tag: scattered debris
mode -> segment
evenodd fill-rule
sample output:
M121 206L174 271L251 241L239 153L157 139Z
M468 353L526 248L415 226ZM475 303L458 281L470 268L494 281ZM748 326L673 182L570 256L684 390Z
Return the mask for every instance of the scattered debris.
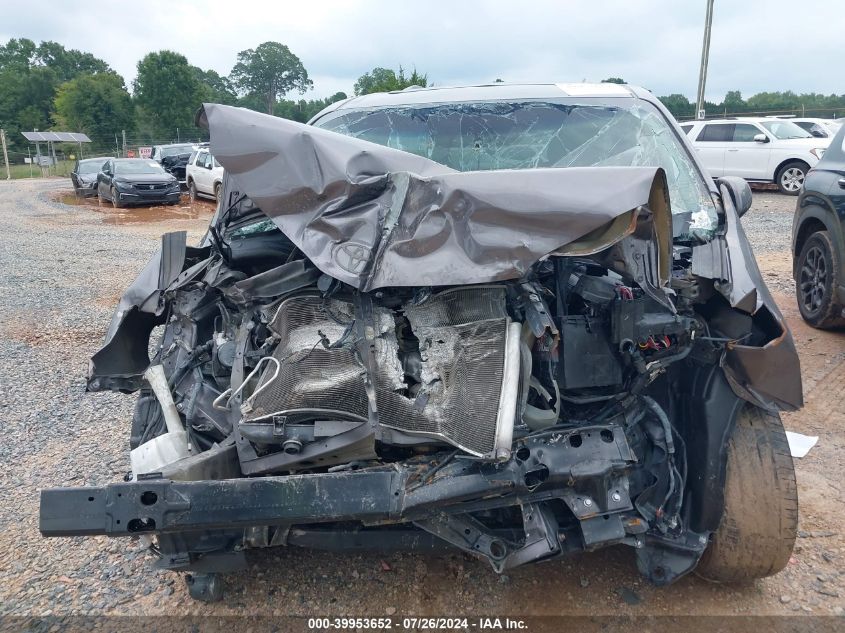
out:
M627 605L638 605L642 603L642 599L641 596L632 590L626 587L622 587L617 589L617 593Z
M818 436L809 436L790 431L786 431L786 434L792 457L798 458L802 458L806 456L811 448L818 442Z
M825 538L835 536L837 535L837 532L832 531L828 530L816 530L812 531L798 530L797 533L798 538Z

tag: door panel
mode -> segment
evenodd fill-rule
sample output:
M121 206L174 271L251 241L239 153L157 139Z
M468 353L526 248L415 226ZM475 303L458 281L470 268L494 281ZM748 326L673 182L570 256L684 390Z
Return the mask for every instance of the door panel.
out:
M211 172L207 167L210 160L210 155L207 151L199 155L197 161L197 175L198 189L206 194L210 194L212 189L211 176Z
M771 155L770 143L761 143L753 140L755 135L764 134L763 130L754 125L747 123L736 123L734 127L731 141L727 143L724 166L724 176L737 176L754 180L766 180L771 178L768 168Z
M712 177L717 178L724 175L724 162L728 141L732 136L734 124L717 124L705 124L696 138L694 145L701 161Z

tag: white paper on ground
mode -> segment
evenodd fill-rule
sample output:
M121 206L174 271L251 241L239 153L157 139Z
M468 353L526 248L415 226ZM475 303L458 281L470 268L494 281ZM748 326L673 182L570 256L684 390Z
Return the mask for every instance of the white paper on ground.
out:
M807 455L809 451L818 441L818 436L809 436L789 431L786 431L786 434L792 457L801 458Z

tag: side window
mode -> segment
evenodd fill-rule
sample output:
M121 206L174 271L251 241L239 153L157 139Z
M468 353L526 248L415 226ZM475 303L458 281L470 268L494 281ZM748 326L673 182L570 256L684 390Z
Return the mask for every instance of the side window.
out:
M829 135L825 129L821 126L813 122L810 127L805 129L812 134L815 138L827 138Z
M204 152L202 156L202 166L205 168L210 168L211 166L211 157L209 153L208 152Z
M686 124L680 126L684 133L685 134L689 134L689 133L693 126L692 124Z
M763 132L755 126L750 124L735 124L732 139L733 142L754 142L754 136Z
M696 140L698 141L711 142L726 142L731 140L733 136L733 132L734 124L708 124L703 127Z

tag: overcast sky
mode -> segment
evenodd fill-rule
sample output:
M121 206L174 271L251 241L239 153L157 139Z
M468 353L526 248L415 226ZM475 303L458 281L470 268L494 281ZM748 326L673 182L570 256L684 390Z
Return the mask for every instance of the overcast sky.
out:
M399 0L319 0L291 2L239 0L47 1L0 0L0 43L14 37L56 41L103 58L131 84L138 60L148 52L167 48L184 54L192 64L228 75L239 51L269 40L282 42L301 58L315 85L306 98L323 97L341 90L351 95L355 78L376 66L418 68L437 86L494 81L596 81L615 75L660 94L681 93L695 100L706 0L591 0L521 1L429 0L406 2ZM711 53L706 94L709 100L720 101L726 90L739 89L746 97L758 92L790 89L798 92L845 93L845 70L842 60L845 14L833 0L715 0Z

